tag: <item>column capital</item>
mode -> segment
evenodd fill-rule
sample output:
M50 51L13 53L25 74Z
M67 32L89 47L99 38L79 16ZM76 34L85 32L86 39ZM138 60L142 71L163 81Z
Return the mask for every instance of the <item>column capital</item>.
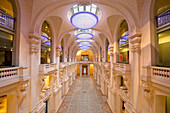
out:
M141 33L137 33L129 37L130 41L131 45L132 44L131 48L132 52L139 52L140 50L141 37Z
M33 33L30 33L29 36L30 52L31 53L38 53L39 50L38 47L39 49L38 45L40 44L39 40L41 40L41 37Z

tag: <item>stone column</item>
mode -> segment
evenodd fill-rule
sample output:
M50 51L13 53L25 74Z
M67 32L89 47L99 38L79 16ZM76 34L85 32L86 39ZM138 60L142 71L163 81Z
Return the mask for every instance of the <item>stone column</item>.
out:
M88 64L88 76L90 76L90 64Z
M82 76L82 64L80 64L80 76Z
M110 75L111 73L110 80L110 86L113 87L113 75L114 77L113 72L113 61L114 49L114 45L112 44L110 44L110 66L111 68L110 67L111 71Z
M57 82L56 80L57 84L57 88L60 84L59 85L60 72L59 68L60 66L60 47L56 47L56 62L57 76Z
M68 51L64 46L64 62L67 62L68 52Z
M141 34L136 34L134 35L129 37L130 41L130 47L131 47L130 49L132 53L131 60L131 71L133 72L131 72L133 79L132 77L133 82L132 80L133 85L131 86L133 86L133 90L132 94L133 94L132 98L133 100L134 108L138 111L140 110L139 106L141 106L138 104L142 103L139 101L141 101L140 90L140 46L141 38Z
M39 72L38 68L39 70L40 60L40 56L41 50L40 52L41 48L40 50L41 44L41 36L42 35L38 36L34 34L29 34L29 42L30 46L29 44L30 52L30 85L31 83L29 90L30 88L29 92L30 96L29 97L30 103L29 101L30 107L29 106L30 110L29 108L30 112L33 108L35 108L36 105L39 100L38 100L40 93L40 85L37 85L39 81ZM35 60L36 59L38 60Z

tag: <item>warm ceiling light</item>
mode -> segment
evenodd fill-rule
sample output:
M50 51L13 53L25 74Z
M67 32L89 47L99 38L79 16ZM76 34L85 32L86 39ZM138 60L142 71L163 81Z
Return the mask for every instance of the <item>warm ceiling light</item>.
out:
M92 4L90 5L75 5L69 10L67 15L73 26L80 29L88 29L96 26L98 22L101 17L102 14L101 11L96 5Z
M93 36L95 33L95 31L91 29L83 30L85 29L79 29L74 32L74 33L78 39L88 40L89 39L93 38Z

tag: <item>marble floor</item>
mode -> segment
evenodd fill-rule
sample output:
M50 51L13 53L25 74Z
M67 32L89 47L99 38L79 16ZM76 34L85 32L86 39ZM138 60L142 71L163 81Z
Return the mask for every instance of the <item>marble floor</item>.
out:
M102 95L102 94L93 77L89 77L86 76L82 77L77 77L73 84L70 88L67 95L64 98L63 102L58 111L58 113L112 113L106 101L106 97Z

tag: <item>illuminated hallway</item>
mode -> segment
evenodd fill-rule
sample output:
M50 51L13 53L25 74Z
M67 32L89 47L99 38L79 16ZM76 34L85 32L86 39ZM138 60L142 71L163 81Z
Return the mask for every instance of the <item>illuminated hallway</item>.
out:
M93 77L78 77L75 81L73 85L70 88L70 89L65 97L61 106L58 112L59 113L112 113L108 105L106 100L107 100L106 96L103 96Z
M62 113L68 112L103 113L112 111L114 113L170 113L170 0L0 0L0 113L56 113L59 111Z

